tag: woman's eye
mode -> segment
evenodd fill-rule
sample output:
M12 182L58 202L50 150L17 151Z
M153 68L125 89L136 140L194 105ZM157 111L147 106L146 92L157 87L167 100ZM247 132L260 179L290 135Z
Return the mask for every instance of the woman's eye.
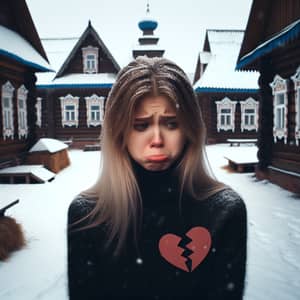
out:
M147 129L148 125L148 123L137 123L133 125L133 128L138 131L143 131Z
M167 125L168 129L174 129L178 128L178 122L176 121L171 121L167 122Z

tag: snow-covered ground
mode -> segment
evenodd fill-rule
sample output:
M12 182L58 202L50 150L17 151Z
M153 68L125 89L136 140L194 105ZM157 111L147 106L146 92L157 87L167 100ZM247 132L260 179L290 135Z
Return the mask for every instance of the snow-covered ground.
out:
M100 158L99 152L85 152L77 150L69 151L72 165L56 175L55 181L44 184L30 184L0 185L0 208L16 199L20 199L20 203L8 210L7 215L14 216L23 227L27 241L27 247L14 253L7 262L0 262L0 300L29 300L33 299L54 300L67 300L66 279L66 219L68 205L75 195L92 184L98 175L98 169ZM245 300L293 300L300 299L300 198L266 181L257 181L252 173L241 174L229 172L224 167L227 163L223 156L233 152L238 156L248 156L257 148L248 146L234 147L224 145L212 145L207 147L208 156L213 170L217 178L231 186L242 196L246 203L248 212L248 245L247 278L245 294Z

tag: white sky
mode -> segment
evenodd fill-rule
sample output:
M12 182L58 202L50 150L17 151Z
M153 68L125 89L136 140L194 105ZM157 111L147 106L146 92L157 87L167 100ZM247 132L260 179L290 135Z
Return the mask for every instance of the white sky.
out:
M137 23L145 16L147 0L63 0L42 1L38 0L26 0L28 6L40 37L79 37L87 27L89 19L105 44L121 67L129 62L132 54L132 48L137 42L142 33L139 29ZM202 49L206 29L245 29L252 1L247 0L155 0L150 0L150 10L152 15L159 23L155 33L160 39L160 44L166 51L164 56L176 62L188 73L194 72L198 53Z

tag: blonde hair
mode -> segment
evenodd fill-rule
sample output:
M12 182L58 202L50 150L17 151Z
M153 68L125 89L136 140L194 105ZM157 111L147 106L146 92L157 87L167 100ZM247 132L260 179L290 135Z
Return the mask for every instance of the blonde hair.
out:
M205 127L201 113L200 107L191 84L182 69L172 62L164 58L149 58L144 56L138 58L130 63L120 71L107 99L104 121L102 130L101 147L102 156L101 163L102 171L96 183L89 189L81 193L83 196L97 199L96 204L92 212L88 215L90 222L87 227L95 226L101 224L107 226L107 240L105 246L110 246L115 240L114 255L118 255L124 244L129 230L132 226L134 239L136 240L139 222L142 214L142 201L140 192L127 149L126 144L128 134L132 127L133 115L138 101L148 96L166 96L175 105L180 125L186 137L187 142L182 159L177 167L181 196L184 191L194 198L199 200L204 199L220 190L226 186L215 179L209 167L205 151Z

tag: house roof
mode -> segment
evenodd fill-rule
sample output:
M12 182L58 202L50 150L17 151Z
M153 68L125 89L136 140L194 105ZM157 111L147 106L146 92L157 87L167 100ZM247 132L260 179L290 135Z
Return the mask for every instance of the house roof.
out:
M32 44L18 33L10 29L0 25L0 54L6 57L8 57L24 65L32 68L40 72L48 72L52 70L47 60L34 48Z
M115 81L116 75L120 68L90 23L84 32L81 37L55 38L46 38L41 40L46 50L53 69L58 73L37 73L37 88L81 88L85 87L90 88L94 87L103 88L110 88ZM116 73L106 73L88 74L80 73L68 74L61 76L78 49L87 36L87 35L91 33L108 56L116 70Z
M276 32L268 33L266 29L269 26L273 4L272 0L253 0L253 1L246 28L245 34L239 54L236 68L240 70L258 70L257 61L258 63L259 58L276 49L283 46L288 42L300 36L300 23L299 14L295 13L290 18L282 19L281 22L282 27Z
M87 37L90 34L96 39L100 46L106 54L112 63L115 68L117 73L120 69L120 67L113 57L112 55L102 40L93 27L92 26L90 21L88 25L88 26L77 42L69 55L57 73L56 76L57 77L61 76L68 65L70 61L74 56L75 54L82 45L83 42Z
M208 61L208 64L203 74L200 78L194 85L195 92L224 92L228 91L233 92L257 92L259 87L257 82L259 74L256 72L236 71L235 68L236 62L243 37L245 31L239 30L222 30L210 29L212 30L207 30L204 45L205 57ZM209 58L207 54L208 50L210 53Z
M236 67L238 69L242 69L246 66L255 61L259 58L269 53L278 48L283 46L284 44L290 40L292 40L300 36L300 19L299 19L286 27L277 34L268 40L259 45L253 50L242 57L239 60Z

